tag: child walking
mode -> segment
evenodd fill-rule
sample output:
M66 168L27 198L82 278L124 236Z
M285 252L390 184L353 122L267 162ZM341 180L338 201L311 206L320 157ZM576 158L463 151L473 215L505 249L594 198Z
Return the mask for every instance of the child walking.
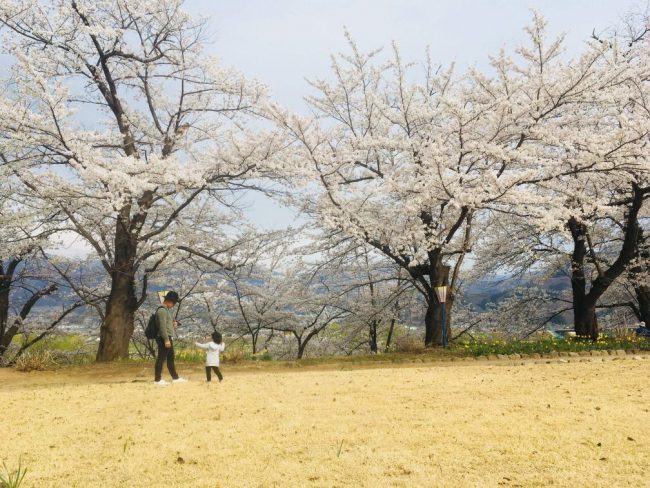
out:
M220 363L220 353L224 351L225 347L222 338L222 334L216 331L211 334L212 341L207 343L195 343L196 346L207 351L206 358L206 378L209 385L211 382L211 371L215 372L220 382L224 379L219 369Z

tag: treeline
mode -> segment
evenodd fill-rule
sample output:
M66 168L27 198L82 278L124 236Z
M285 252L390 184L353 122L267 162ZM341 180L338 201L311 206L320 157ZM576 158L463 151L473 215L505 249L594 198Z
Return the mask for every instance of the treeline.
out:
M18 333L33 340L54 329L82 307L95 312L100 333L97 361L128 357L136 316L150 294L150 283L171 287L174 276L202 276L187 293L190 300L201 300L212 318L236 319L256 347L258 339L275 333L293 336L299 357L317 336L332 324L345 324L352 349L360 330L371 350L380 350L378 330L392 331L407 303L424 325L426 346L441 345L445 328L452 339L474 324L465 309L459 314L464 282L497 275L547 277L566 272L572 285L568 294L527 288L494 307L489 319L493 328L507 317L528 317L532 329L562 313L572 313L577 335L598 338L600 310L630 310L639 320L649 324L647 214L650 111L647 15L630 15L625 24L586 41L577 56L566 56L562 37L549 39L539 14L526 29L527 43L492 57L490 70L459 72L426 59L419 64L403 60L398 50L363 52L349 36L349 52L333 58L330 78L312 81L303 116L274 104L263 84L217 64L205 53L206 24L183 11L179 0L113 2L4 2L0 7L5 52L13 62L1 80L0 113L0 341L0 355L4 355ZM305 229L266 234L245 222L240 202L248 192L262 192L298 209L308 222ZM42 318L34 308L43 296L74 294L58 312ZM72 238L90 250L86 261L63 259L55 251ZM435 288L448 286L446 324Z

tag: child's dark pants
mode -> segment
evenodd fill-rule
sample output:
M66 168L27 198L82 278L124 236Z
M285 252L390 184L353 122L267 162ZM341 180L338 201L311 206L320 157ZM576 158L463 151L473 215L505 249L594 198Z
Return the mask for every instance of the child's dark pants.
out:
M215 370L214 371L219 379L219 381L222 381L223 377L220 371L219 367L213 366L206 366L206 378L208 382L211 382L211 370Z
M158 352L155 365L155 381L160 381L161 379L163 364L166 359L167 367L172 378L173 379L178 379L178 375L175 368L175 355L173 347L173 342L170 338L171 348L166 348L163 339L157 336L156 341L158 348Z

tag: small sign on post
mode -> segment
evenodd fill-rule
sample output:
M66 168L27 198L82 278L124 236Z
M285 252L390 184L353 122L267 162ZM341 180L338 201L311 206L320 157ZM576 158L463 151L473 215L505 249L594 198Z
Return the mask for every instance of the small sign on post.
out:
M163 304L166 294L167 296L168 290L162 290L157 292L158 297L161 304Z

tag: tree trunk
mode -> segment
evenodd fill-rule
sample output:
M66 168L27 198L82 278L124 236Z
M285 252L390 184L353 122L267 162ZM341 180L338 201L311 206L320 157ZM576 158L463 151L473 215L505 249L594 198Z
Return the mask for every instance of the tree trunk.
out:
M425 343L426 347L443 346L443 341L442 304L438 302L437 298L434 296L432 301L427 305L427 309L425 317L425 325L426 329L425 336ZM445 312L445 320L447 328L447 340L449 340L451 336L451 332L449 328L451 315L451 303L447 301Z
M1 359L8 346L11 341L6 341L9 311L9 299L10 285L8 284L6 279L0 279L0 357ZM2 271L1 266L0 271Z
M585 268L585 259L587 254L586 237L586 226L573 217L568 221L567 226L571 233L574 246L571 259L571 275L572 297L574 317L574 328L575 332L578 337L591 337L595 330L597 338L597 326L595 310L595 304L592 306L587 298Z
M450 343L453 336L452 331L452 316L451 312L455 299L453 291L450 287L447 293L447 298L445 306L446 306L445 314L446 322L446 329L447 343Z
M302 359L306 350L308 344L323 328L323 327L316 329L312 330L305 335L298 336L294 331L294 335L298 342L298 348L297 359Z
M135 313L138 307L135 291L135 272L136 241L130 234L127 228L123 223L128 219L118 219L115 241L115 261L110 274L111 278L111 291L107 302L106 315L100 330L100 341L96 359L99 362L111 361L120 358L128 358L130 340L134 330Z
M650 287L645 285L635 286L635 292L637 297L638 305L638 313L640 321L644 322L646 328L650 328Z
M645 324L645 328L650 328L650 286L641 284L647 282L647 277L650 270L649 266L650 260L650 250L647 245L644 230L639 227L635 249L635 257L637 264L631 268L631 276L634 283L634 289L638 304L638 307L634 307L634 312L638 319Z
M578 302L574 302L574 324L576 335L580 337L590 338L593 340L597 340L598 336L598 325L595 305L586 300Z
M96 359L100 362L110 361L120 358L128 358L130 341L134 328L134 319L137 306L133 276L119 272L113 272L111 291L108 299L106 315L100 330L100 341Z
M391 346L392 336L394 331L394 327L396 322L396 318L394 316L391 320L387 336L385 345L384 352L389 352L390 344Z
M378 352L377 337L378 321L375 319L370 322L369 333L369 341L370 349L371 353L375 354Z
M297 359L301 359L303 358L307 343L302 341L301 338L298 338L298 344Z
M429 296L427 302L427 307L425 315L425 346L430 347L442 344L442 328L440 322L436 321L438 304L435 296Z
M13 339L14 334L10 334L9 326L10 296L11 289L14 277L14 272L20 260L12 259L7 263L0 261L0 357L1 359Z
M620 251L616 259L607 269L603 270L588 239L587 229L584 223L578 221L574 218L569 219L567 226L571 232L574 245L572 256L572 283L575 329L577 336L588 337L595 341L598 337L598 325L596 317L595 308L598 301L611 285L626 269L638 253L638 243L641 236L638 215L648 191L633 184L633 196L625 213L624 237ZM584 265L587 254L587 243L589 243L590 256L598 272L598 277L592 281L588 294L586 290L586 281Z
M435 287L449 285L449 279L450 267L443 264L441 256L436 255L430 267L430 280L431 286L426 298L427 306L425 317L425 347L443 346L442 304L438 300L435 291ZM450 302L446 309L446 320L447 326L450 322L451 312ZM450 338L450 332L447 328L447 337Z
M16 336L19 332L22 324L38 301L43 297L48 295L57 290L57 285L52 284L32 293L32 295L23 303L20 311L14 319L13 323L9 326L10 295L12 287L18 287L14 280L14 274L18 265L22 260L20 259L12 259L5 270L2 262L0 262L0 358L2 358ZM24 285L18 286L26 289ZM31 343L27 339L26 344Z

